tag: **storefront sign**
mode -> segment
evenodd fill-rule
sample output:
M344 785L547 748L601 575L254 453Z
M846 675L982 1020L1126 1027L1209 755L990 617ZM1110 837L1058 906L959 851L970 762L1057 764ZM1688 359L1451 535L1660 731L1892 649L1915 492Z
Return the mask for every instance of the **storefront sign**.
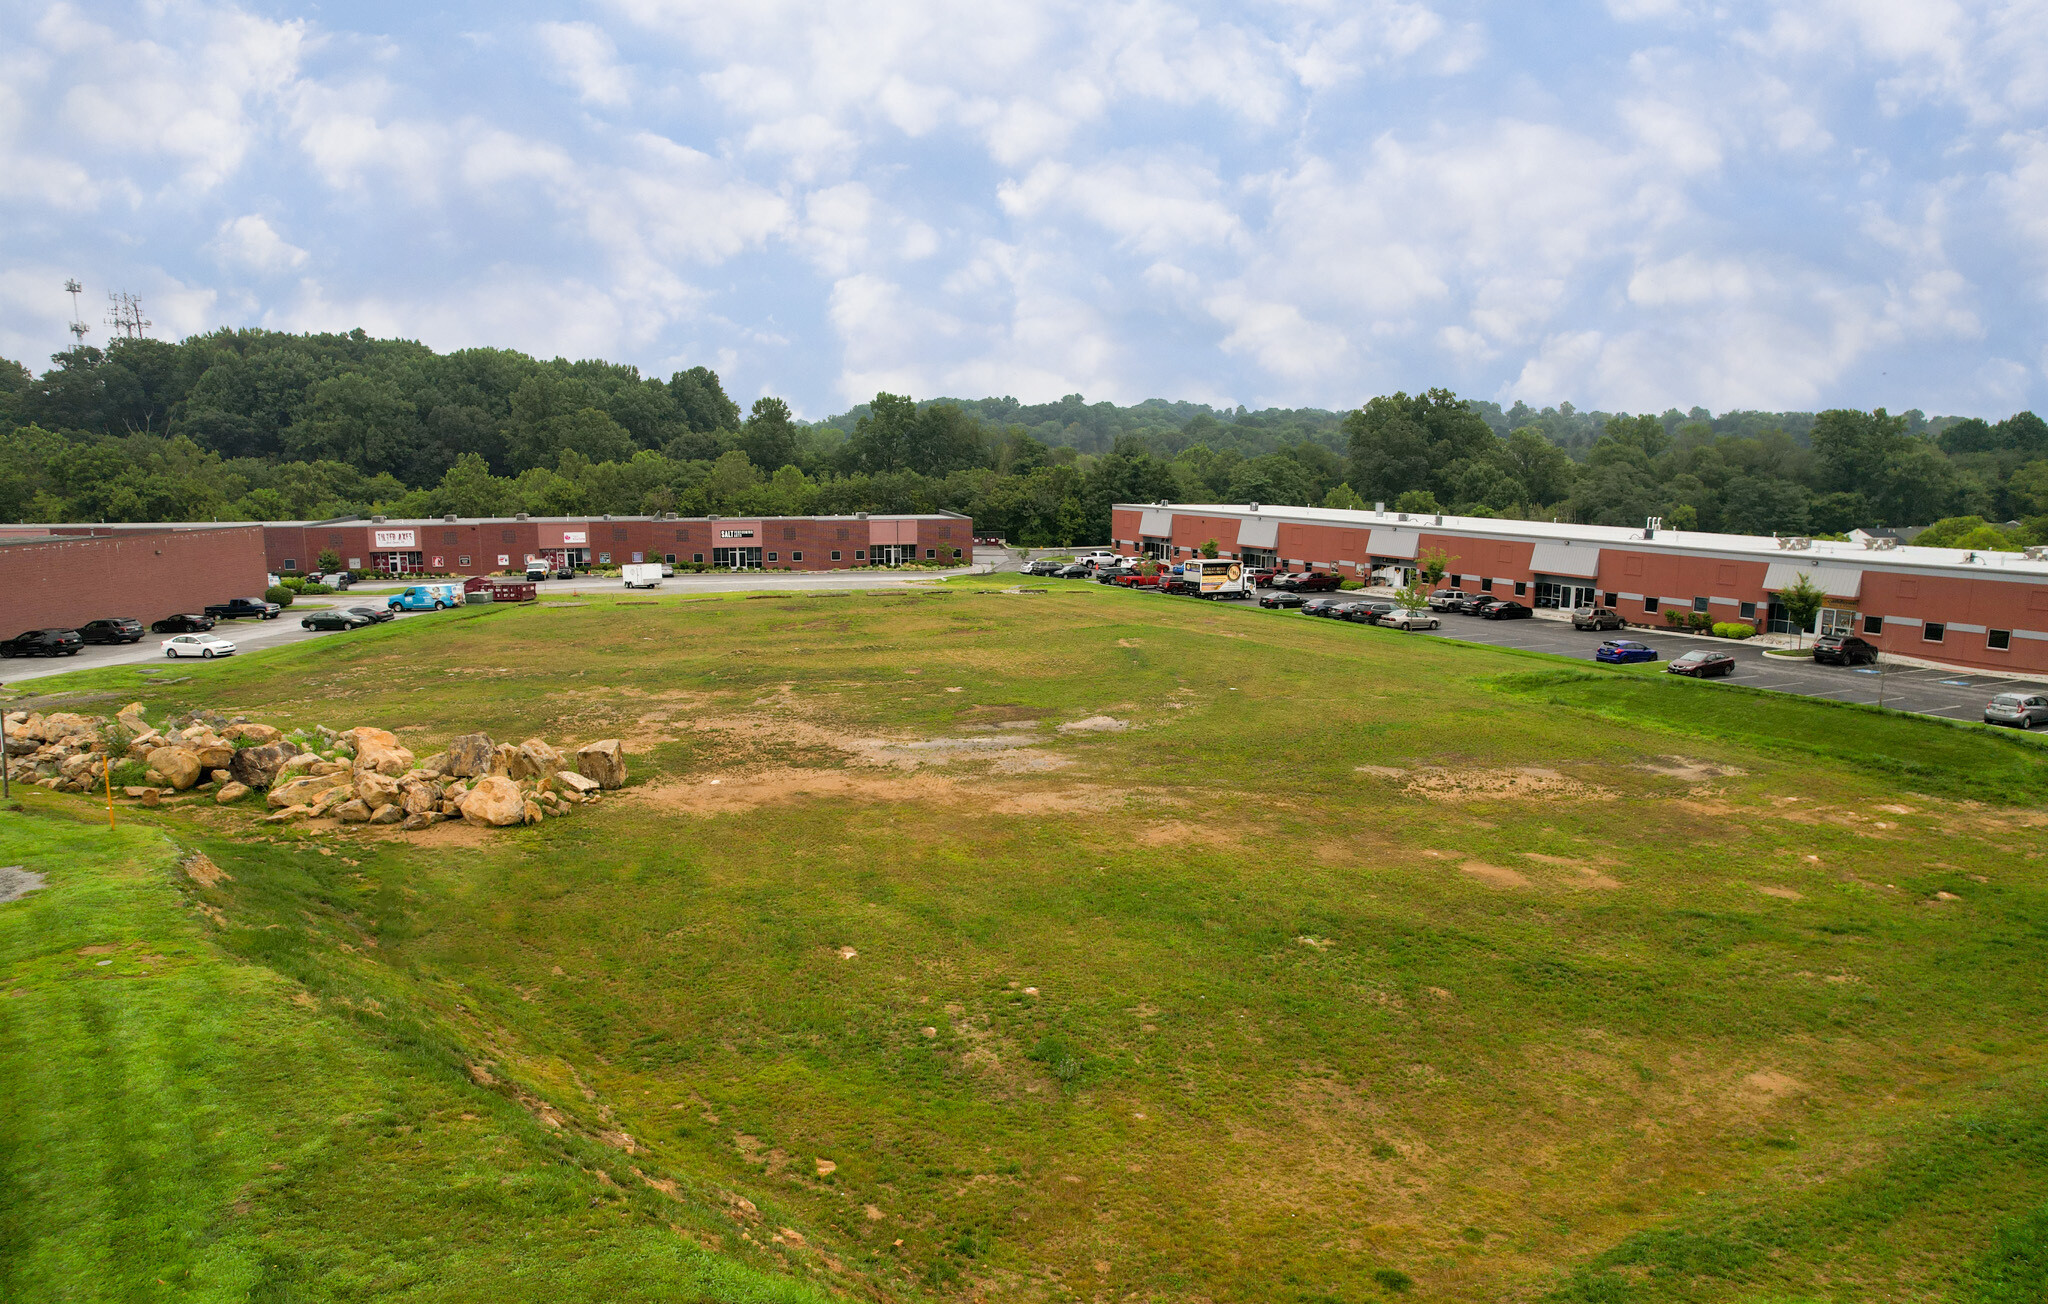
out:
M562 534L562 545L567 546L581 546L587 544L587 531L568 531L564 530Z
M417 546L415 530L380 530L373 531L374 537L373 546L378 549L409 549Z
M510 555L504 554L500 554L497 558L497 564L501 567L508 567L511 563Z
M436 555L431 558L431 565L437 569L441 569L445 567L445 558L441 555Z
M720 531L719 538L754 538L755 532L750 529L729 529Z

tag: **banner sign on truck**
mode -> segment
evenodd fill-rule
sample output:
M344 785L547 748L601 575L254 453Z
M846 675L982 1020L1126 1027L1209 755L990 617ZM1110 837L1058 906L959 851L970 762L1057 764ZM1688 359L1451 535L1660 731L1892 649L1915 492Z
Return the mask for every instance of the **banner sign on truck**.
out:
M410 549L416 547L417 532L413 530L387 530L382 529L374 531L374 548L379 549Z

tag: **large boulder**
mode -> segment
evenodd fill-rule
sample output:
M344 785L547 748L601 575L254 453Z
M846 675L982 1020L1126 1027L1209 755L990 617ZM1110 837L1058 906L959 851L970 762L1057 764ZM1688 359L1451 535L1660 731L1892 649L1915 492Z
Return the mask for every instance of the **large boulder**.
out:
M617 738L588 743L577 751L577 771L584 776L594 780L604 789L616 789L623 786L627 777L623 749Z
M130 703L115 714L116 722L133 735L140 735L151 731L151 727L147 724L142 703Z
M314 766L321 764L321 759L317 752L305 750L295 753L287 758L277 769L272 779L273 786L290 778L314 773Z
M494 745L487 734L479 732L458 737L452 740L443 756L446 773L459 777L473 777L489 773L494 755Z
M102 773L101 758L94 753L82 752L64 758L59 764L58 771L61 778L83 782L99 779Z
M78 737L90 738L97 735L100 721L95 718L74 713L59 712L43 717L41 735L47 741Z
M232 745L220 736L204 730L188 730L183 745L195 753L203 769L210 770L228 768L231 764L235 750Z
M230 781L220 786L217 791L215 799L217 803L225 805L238 801L253 791L251 787L240 782Z
M341 735L342 739L352 741L355 768L359 771L368 770L395 777L402 775L413 767L414 754L399 744L394 734L387 731L366 726L353 729Z
M335 805L332 813L343 823L368 823L373 813L370 807L360 800L352 798Z
M372 770L358 770L353 783L355 796L373 810L385 805L394 803L399 799L400 787L399 780Z
M565 767L566 761L563 753L539 738L531 738L520 744L510 757L509 776L515 780L530 779L545 779Z
M386 804L373 809L368 822L380 825L399 824L406 816L406 812L398 804Z
M244 722L231 725L222 731L222 736L231 742L247 742L259 745L275 744L283 737L282 732L276 727L264 724Z
M348 776L321 775L299 777L273 786L267 798L267 804L273 809L299 805L312 805L331 791L350 788Z
M500 743L494 749L494 754L489 773L505 777L514 777L512 771L514 763L518 755L518 749L514 744Z
M400 785L400 803L407 814L417 814L437 810L441 800L437 786L429 781L417 779L408 779Z
M448 753L437 753L417 762L414 773L428 777L440 777L450 774Z
M198 755L191 749L181 745L173 745L154 749L147 758L148 768L161 775L167 785L179 790L190 789L198 782L203 772Z
M571 793L582 796L599 790L601 786L598 781L575 771L564 770L557 773L554 777L556 783L567 793Z
M525 815L525 800L518 786L509 779L501 776L487 775L477 781L470 791L460 798L459 809L463 818L473 824L496 826L507 826L523 822Z
M228 767L233 779L252 788L266 788L276 781L288 763L300 754L294 744L281 740L271 743L245 748L235 752Z

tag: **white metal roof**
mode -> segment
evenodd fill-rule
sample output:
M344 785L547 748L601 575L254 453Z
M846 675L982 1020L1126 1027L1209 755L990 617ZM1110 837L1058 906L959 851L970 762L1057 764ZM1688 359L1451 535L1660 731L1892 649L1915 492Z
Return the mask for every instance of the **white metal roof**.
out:
M2048 582L2048 560L2030 560L2022 553L1902 545L1876 550L1859 541L1813 541L1802 547L1790 547L1778 537L1737 535L1659 528L1646 540L1644 528L1462 516L1443 514L1290 506L1235 504L1174 504L1164 510L1155 504L1119 503L1117 509L1234 516L1243 519L1358 529L1409 530L1521 541L1603 545L1641 551L1680 553L1793 564L1798 569L1840 568L1946 572L1973 577Z

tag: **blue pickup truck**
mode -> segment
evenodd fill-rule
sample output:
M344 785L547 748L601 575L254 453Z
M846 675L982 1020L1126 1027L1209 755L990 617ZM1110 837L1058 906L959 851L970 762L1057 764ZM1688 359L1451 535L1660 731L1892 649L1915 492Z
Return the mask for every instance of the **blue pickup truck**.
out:
M392 611L433 611L464 605L463 585L456 583L436 583L411 586L390 598L387 605Z

